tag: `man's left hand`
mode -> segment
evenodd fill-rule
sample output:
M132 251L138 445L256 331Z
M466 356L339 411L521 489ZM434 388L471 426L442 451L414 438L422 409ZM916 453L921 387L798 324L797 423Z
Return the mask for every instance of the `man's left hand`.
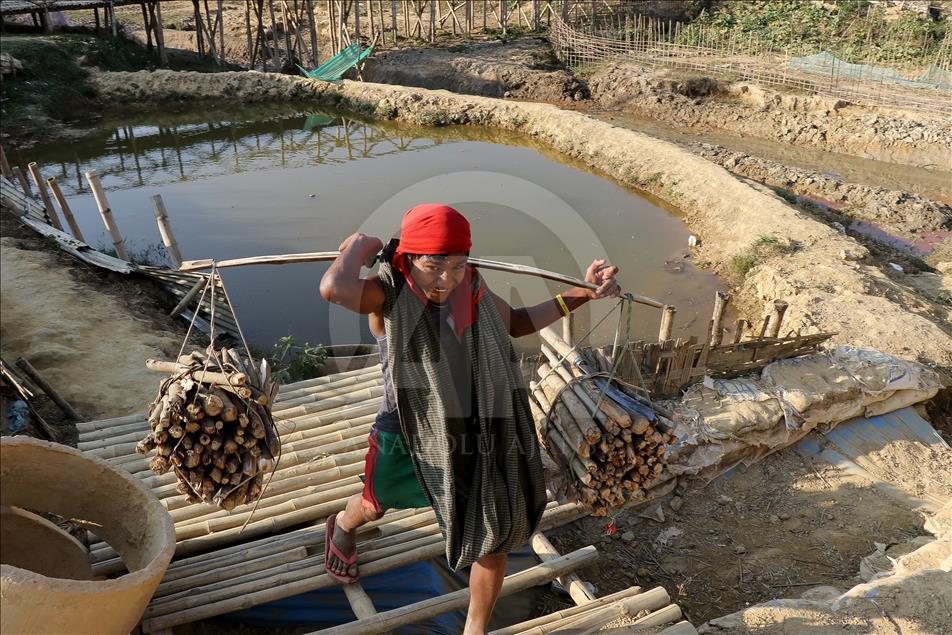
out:
M608 266L601 269L608 261L604 259L596 259L587 269L584 281L597 285L597 290L587 290L590 299L597 299L619 297L621 293L621 288L615 277L619 271L618 266Z

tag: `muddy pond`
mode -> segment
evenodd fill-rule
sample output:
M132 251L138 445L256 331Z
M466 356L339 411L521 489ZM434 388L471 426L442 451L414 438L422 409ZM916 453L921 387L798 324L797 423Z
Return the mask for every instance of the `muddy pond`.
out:
M152 211L151 195L161 193L185 260L336 250L343 238L358 230L385 239L396 234L404 211L421 202L443 202L459 208L473 224L473 256L530 265L580 277L594 258L605 257L620 267L622 288L678 306L674 336L703 335L708 327L715 292L727 285L695 262L688 251L689 232L675 211L526 139L494 131L465 128L415 128L387 123L370 123L326 113L260 107L255 109L144 113L103 124L73 142L35 147L10 161L34 160L59 181L89 243L102 250L112 248L82 173L93 168L100 174L116 219L134 259L167 263ZM222 272L242 327L252 343L265 349L289 333L299 342L342 344L373 341L365 319L328 304L318 295L318 283L327 263L232 268ZM518 307L548 299L566 287L534 278L487 271L483 273L492 289ZM632 337L656 339L660 311L637 305L632 326ZM607 300L585 306L577 315L576 334L583 333L612 309L616 302ZM597 344L610 342L618 322L612 315L593 333ZM538 340L532 335L515 341L521 351L537 350Z

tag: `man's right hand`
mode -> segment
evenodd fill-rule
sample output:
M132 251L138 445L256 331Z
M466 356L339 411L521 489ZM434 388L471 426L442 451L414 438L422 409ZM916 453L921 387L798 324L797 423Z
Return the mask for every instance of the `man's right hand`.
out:
M373 267L376 256L383 248L383 243L381 239L356 232L345 239L340 245L339 250L343 253L352 249L361 255L361 262L368 268Z

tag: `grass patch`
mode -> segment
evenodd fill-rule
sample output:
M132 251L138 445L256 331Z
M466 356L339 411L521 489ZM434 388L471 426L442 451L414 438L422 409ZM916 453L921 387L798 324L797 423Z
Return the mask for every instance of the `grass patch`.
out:
M762 262L772 257L789 254L796 250L794 246L781 240L775 236L763 235L758 238L745 253L734 255L727 266L732 275L742 279L749 271Z

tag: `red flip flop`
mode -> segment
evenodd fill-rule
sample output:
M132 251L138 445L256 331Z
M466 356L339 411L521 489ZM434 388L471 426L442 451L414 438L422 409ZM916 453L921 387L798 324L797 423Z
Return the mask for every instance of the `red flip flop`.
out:
M346 557L336 546L333 542L333 537L336 526L336 519L337 515L336 513L327 518L326 525L325 550L325 570L334 579L343 584L350 584L356 582L359 576L340 575L328 568L329 558L332 554L342 562L346 564L348 569L353 565L356 566L358 557L356 549L350 557Z

